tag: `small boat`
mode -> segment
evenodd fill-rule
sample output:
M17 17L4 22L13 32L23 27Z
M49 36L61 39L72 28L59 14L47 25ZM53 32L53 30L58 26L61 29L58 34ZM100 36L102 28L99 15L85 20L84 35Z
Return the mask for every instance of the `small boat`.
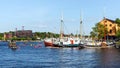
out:
M10 42L9 47L10 48L13 50L16 50L18 48L15 42Z
M87 40L85 46L88 47L101 47L101 42L92 40L88 40L88 42Z
M88 48L109 48L114 46L109 44L113 44L111 43L108 44L106 41L97 41L91 40L90 42L90 40L86 42L85 47Z

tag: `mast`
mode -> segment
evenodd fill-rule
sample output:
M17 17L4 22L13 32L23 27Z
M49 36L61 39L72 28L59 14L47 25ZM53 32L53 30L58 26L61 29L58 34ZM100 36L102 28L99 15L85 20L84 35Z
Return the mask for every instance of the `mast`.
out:
M60 38L63 38L64 31L63 30L63 23L64 25L63 16L63 12L61 16L61 20L60 31Z
M106 43L106 28L105 24L106 22L104 20L104 40ZM106 18L105 19L106 21Z
M106 26L105 25L106 21L104 21L104 40L106 43ZM106 20L105 13L106 8L104 6L103 15L104 20Z
M77 39L79 37L78 34L78 29L77 32Z
M82 39L82 13L80 13L80 39Z
M17 28L15 28L15 35L17 38Z

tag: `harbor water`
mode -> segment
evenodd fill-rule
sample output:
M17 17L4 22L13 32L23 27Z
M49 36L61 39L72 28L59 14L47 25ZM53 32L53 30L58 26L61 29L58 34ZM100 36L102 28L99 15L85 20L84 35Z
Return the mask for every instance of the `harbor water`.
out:
M120 66L120 49L110 48L103 49L97 48L86 48L82 49L72 48L54 48L44 47L44 43L42 42L33 42L25 43L21 42L17 43L18 49L14 50L13 50L8 47L8 43L0 42L0 68L119 68ZM40 45L40 47L35 47L36 45Z

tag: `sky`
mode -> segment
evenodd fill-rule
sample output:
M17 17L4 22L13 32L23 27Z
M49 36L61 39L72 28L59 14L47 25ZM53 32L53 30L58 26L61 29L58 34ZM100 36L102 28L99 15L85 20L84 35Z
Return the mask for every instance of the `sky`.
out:
M0 32L4 32L15 31L15 28L17 28L17 30L21 30L23 25L25 30L31 30L34 32L47 32L60 33L61 14L62 15L63 13L64 27L64 33L68 34L72 33L75 34L79 34L80 32L80 16L82 19L82 23L83 21L82 27L82 31L84 35L89 35L92 30L92 27L94 27L96 23L97 23L103 19L103 17L105 17L114 20L117 18L120 18L120 4L119 6L120 0L0 0L0 24L1 24L0 28Z

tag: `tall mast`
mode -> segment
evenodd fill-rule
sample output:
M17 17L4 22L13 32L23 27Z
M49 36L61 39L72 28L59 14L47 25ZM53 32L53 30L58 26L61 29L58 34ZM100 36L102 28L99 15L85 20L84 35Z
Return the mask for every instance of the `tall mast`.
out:
M77 32L77 39L79 37L78 34L78 29Z
M106 28L105 24L106 22L104 20L104 41L106 41ZM104 6L103 17L106 21L105 12L106 8Z
M15 28L15 35L17 38L17 28Z
M63 32L64 34L63 27L63 22L64 24L63 17L63 12L61 15L61 21L60 32L60 38L63 38Z
M80 39L82 39L82 13L80 11Z

